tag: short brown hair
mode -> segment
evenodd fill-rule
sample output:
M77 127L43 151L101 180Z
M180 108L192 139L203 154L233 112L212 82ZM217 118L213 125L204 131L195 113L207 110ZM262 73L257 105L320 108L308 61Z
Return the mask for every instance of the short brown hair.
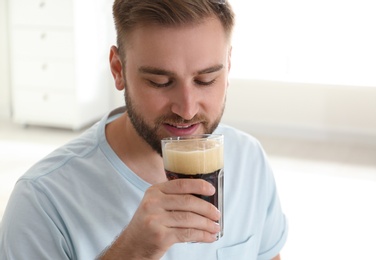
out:
M234 14L228 0L115 0L113 7L113 13L117 35L117 43L120 53L125 40L125 36L137 26L141 24L158 24L166 26L175 26L198 23L207 18L213 16L217 17L221 22L228 39L229 37L230 40L234 24Z

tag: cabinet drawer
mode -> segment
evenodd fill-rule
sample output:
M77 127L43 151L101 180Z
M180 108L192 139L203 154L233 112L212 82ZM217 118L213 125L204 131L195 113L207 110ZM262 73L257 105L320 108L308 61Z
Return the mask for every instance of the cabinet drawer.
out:
M73 31L68 30L68 31L37 30L30 30L14 29L12 32L11 51L12 49L13 58L19 57L23 58L27 57L30 58L52 58L69 59L73 59L74 55L74 38Z
M13 99L13 109L15 121L25 124L32 123L61 126L69 126L76 121L76 113L73 111L77 111L76 106L75 97L73 93L65 92L38 91L16 90Z
M45 87L49 89L75 89L74 66L73 62L69 62L41 61L15 60L12 65L12 82L15 87Z
M73 0L9 0L11 25L33 25L56 26L73 26L74 22L73 11Z

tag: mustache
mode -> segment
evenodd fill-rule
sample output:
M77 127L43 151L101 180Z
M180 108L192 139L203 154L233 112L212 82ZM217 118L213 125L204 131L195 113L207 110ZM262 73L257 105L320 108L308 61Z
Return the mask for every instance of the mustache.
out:
M176 124L194 124L201 123L205 125L206 125L208 121L206 117L202 115L195 115L192 119L188 120L187 120L176 114L169 114L167 115L163 115L156 119L156 125L167 124L175 125Z

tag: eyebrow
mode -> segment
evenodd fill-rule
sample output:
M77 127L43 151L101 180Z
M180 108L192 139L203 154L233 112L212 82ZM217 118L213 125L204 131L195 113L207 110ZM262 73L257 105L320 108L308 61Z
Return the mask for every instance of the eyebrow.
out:
M202 74L206 74L216 72L221 70L225 67L224 66L223 64L218 64L220 65L216 65L199 71L198 72L197 74L199 75Z
M171 71L158 68L149 66L142 66L138 69L140 73L146 74L150 74L168 76L174 76L177 74L176 73ZM202 69L204 70L200 70L195 74L199 75L211 73L213 73L221 70L224 66L223 64L219 64L219 65L212 66L208 68Z
M174 76L175 74L174 72L162 69L161 69L154 67L146 66L142 66L139 68L139 72L145 74L163 75L168 76Z

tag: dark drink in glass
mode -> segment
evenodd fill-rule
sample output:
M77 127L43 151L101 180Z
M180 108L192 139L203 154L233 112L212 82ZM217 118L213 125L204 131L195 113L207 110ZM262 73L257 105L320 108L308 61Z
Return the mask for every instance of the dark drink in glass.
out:
M168 180L172 180L181 178L196 179L203 179L209 182L215 187L216 191L213 196L194 195L213 204L221 213L221 217L219 223L222 230L217 234L218 239L223 236L224 212L224 200L223 196L224 178L224 173L223 168L224 164L223 153L223 135L210 134L206 135L202 135L177 137L166 138L162 140L162 151L166 175Z

